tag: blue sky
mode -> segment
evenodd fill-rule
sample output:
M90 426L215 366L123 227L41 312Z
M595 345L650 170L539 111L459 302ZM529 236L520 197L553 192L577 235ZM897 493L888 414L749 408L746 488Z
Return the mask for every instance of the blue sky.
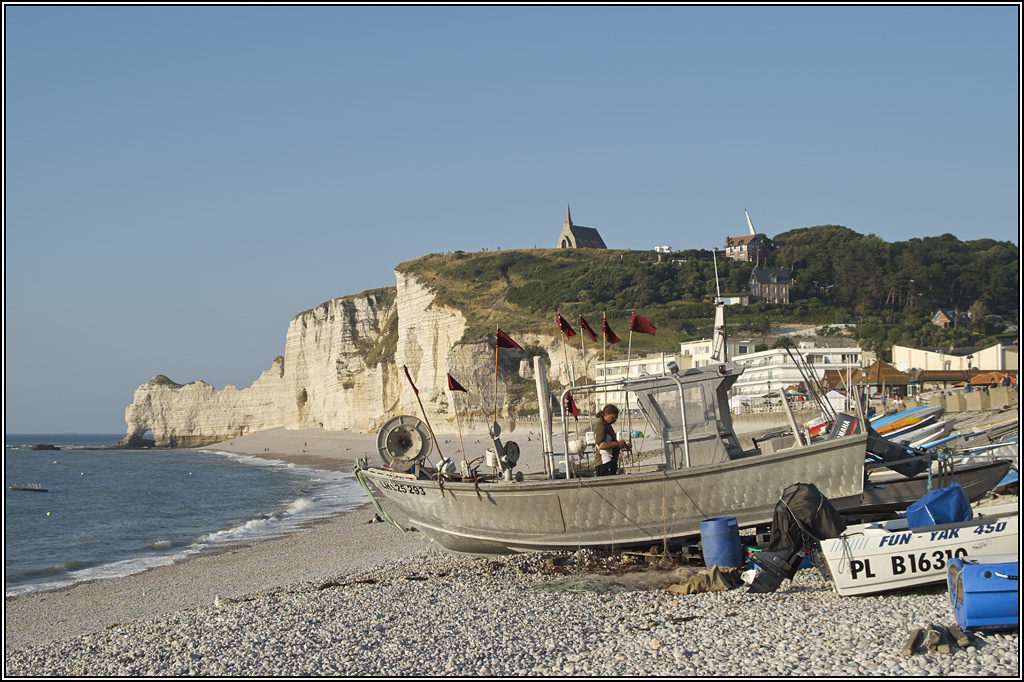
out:
M891 241L945 234L1019 242L1019 9L1015 6L949 7L72 7L5 6L5 432L121 432L134 389L155 375L247 388L283 349L291 317L334 297L394 284L394 265L434 251L554 247L568 202L576 223L597 228L611 248L710 248L746 231L745 208L759 231L772 235L798 227L835 223Z

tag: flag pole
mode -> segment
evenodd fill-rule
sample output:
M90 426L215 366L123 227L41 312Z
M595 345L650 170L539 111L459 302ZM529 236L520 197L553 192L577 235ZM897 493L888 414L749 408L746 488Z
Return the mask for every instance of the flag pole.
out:
M442 468L448 460L442 453L437 439L433 431L419 395L418 390L413 382L407 366L402 365L408 380L413 389L429 432L431 438L437 450L438 454L441 459L438 468L438 484L442 498L444 495L444 490L441 481L440 473Z
M626 362L626 379L628 379L630 374L631 345L633 331L632 327L633 327L632 321L631 319L630 327L630 331Z
M569 360L568 358L564 331L560 334L563 348L563 353L565 361L565 370L568 377L572 386L575 386L574 378L573 373L569 371Z
M458 409L456 401L456 393L459 391L450 390L452 397L452 403L455 410L455 416L462 454L463 454L461 470L468 471L468 462L465 449L458 412Z
M606 329L607 325L606 320L606 310L601 313L603 318L602 331L603 370L603 383L607 383L607 334ZM604 396L604 403L607 404L607 387L606 385L603 392Z
M587 377L587 361L585 351L584 341L583 337L585 333L581 326L580 332L581 342L581 352L582 360L584 364L584 377Z
M497 406L498 380L498 353L499 349L497 332L500 331L500 327L496 327L495 352L495 361L494 384L494 424L497 424L497 418L498 410ZM489 431L493 431L493 429L489 429Z
M588 376L587 357L585 351L585 343L583 337L585 332L581 323L580 325L581 349L581 354L584 366L584 378L593 383L593 378ZM591 400L595 400L595 394L591 393L590 396ZM592 411L596 412L596 408ZM596 406L592 406L592 408Z

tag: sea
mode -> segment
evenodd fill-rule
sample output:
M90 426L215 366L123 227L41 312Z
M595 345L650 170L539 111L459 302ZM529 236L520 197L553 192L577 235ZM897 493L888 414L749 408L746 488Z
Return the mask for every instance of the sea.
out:
M367 500L353 474L319 470L293 464L208 449L112 449L123 434L5 434L4 475L5 595L10 596L71 585L76 582L124 576L238 543L248 543L295 531L306 522L354 508ZM31 450L36 443L57 446L60 450Z

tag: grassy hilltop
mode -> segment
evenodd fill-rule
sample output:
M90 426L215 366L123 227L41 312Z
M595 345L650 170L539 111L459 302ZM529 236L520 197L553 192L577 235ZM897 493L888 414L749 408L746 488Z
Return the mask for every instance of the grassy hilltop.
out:
M603 313L616 334L626 340L631 312L641 314L659 329L655 336L634 334L634 349L676 351L679 341L710 335L713 324L714 262L708 258L665 257L660 261L654 252L583 249L532 249L469 253L433 254L399 264L396 270L415 274L419 280L437 292L437 302L460 309L468 320L467 338L478 338L500 327L515 337L515 332L558 333L555 317L559 311L575 328L581 313L598 333ZM730 330L735 333L767 331L770 313L781 306L761 304L753 310L734 306L729 311ZM718 266L724 293L741 293L746 287L752 266L719 259Z
M757 303L726 308L730 336L766 335L772 322L819 325L854 324L860 345L886 356L893 343L924 346L984 346L995 342L998 333L1017 323L1019 312L1019 250L1015 244L984 239L962 242L951 235L888 244L874 235L861 235L845 227L829 225L793 230L776 236L776 267L785 267L796 280L789 304ZM625 341L631 312L641 314L658 328L657 336L634 334L633 349L675 351L680 341L711 337L717 268L711 250L691 250L662 255L651 251L582 249L528 249L428 255L399 264L395 270L411 273L437 293L438 303L461 309L468 322L467 338L480 338L500 327L515 338L516 332L558 333L554 315L560 313L575 326L581 313L598 333L603 313L614 331ZM732 261L718 254L717 281L723 295L746 294L753 264ZM942 330L929 322L937 308L970 309L974 318L969 328Z

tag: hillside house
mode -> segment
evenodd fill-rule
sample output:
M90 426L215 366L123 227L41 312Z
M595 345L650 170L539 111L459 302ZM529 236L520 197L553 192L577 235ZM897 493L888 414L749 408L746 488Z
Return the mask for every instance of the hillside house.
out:
M790 287L795 283L783 269L773 268L759 268L755 267L751 275L750 284L751 296L759 300L774 303L790 303Z
M940 309L932 316L932 323L943 328L954 328L969 327L971 322L970 312L945 309Z
M765 235L756 234L737 237L726 237L725 252L727 257L737 261L752 262L764 262L772 249L772 245Z

